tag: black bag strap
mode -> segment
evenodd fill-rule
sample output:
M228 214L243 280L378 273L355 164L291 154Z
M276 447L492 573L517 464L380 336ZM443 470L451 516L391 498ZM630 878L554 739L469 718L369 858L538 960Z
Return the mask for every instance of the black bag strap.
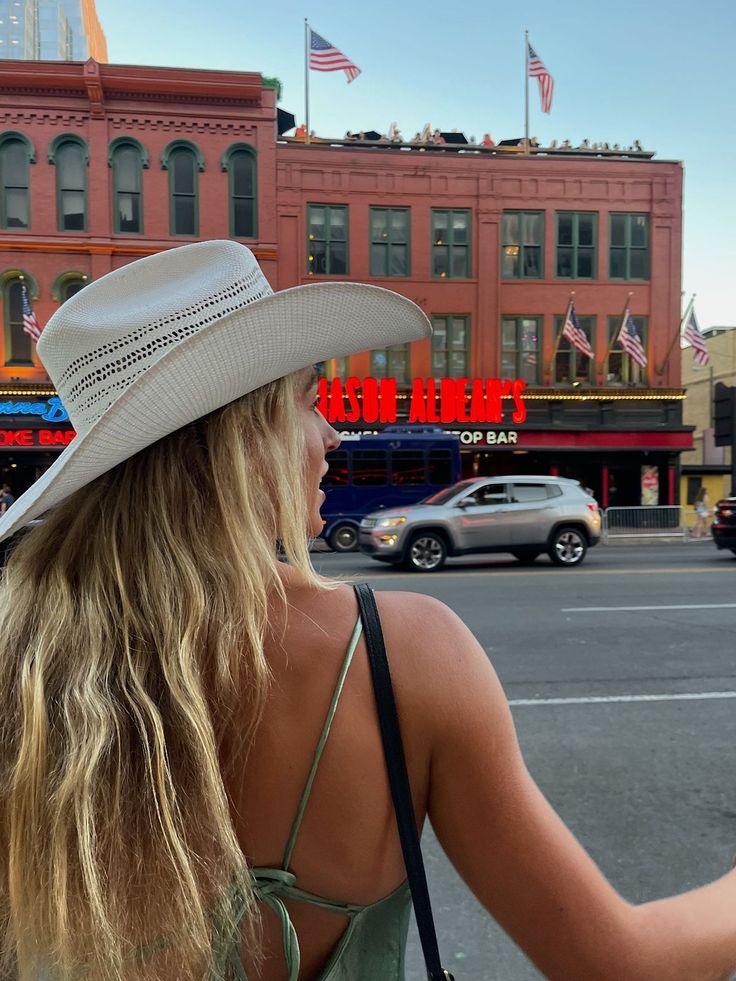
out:
M360 612L370 665L389 780L399 834L421 943L427 970L428 981L453 981L452 975L441 966L425 871L422 858L394 695L379 614L372 589L367 583L358 583L354 588Z

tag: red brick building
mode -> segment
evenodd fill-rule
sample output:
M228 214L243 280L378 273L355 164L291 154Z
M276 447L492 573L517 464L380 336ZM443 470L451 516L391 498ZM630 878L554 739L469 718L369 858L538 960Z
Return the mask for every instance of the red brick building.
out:
M683 425L679 358L668 353L679 322L682 194L682 165L651 159L652 155L540 150L531 155L465 146L427 146L320 141L311 145L277 138L276 93L256 74L102 65L0 62L0 286L4 321L0 368L0 471L20 491L51 458L37 431L46 422L31 405L53 395L22 324L23 283L42 324L68 295L114 267L154 251L202 238L233 237L252 246L273 286L281 288L322 278L359 280L393 288L418 302L435 323L434 337L404 350L369 352L328 368L334 375L393 375L406 387L414 377L523 378L526 382L526 422L460 426L466 473L547 472L574 475L593 488L602 504L639 504L643 468L656 468L660 503L676 501L680 451L691 447L691 431ZM615 342L629 293L631 313L649 362L643 369ZM587 359L559 337L572 291L577 318L596 355Z

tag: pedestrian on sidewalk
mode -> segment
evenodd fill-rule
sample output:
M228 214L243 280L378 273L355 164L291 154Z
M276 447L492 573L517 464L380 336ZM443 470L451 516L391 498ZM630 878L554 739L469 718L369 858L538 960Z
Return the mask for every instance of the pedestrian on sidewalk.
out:
M222 981L402 981L411 898L392 799L399 751L381 745L390 689L373 684L368 658L378 650L377 621L358 614L360 591L315 573L307 541L320 530L326 455L340 440L319 411L317 362L430 337L429 320L410 300L370 285L328 282L273 292L248 248L228 241L195 243L146 257L103 276L58 307L37 345L78 435L47 472L0 518L0 542L43 514L45 518L13 547L0 593L0 978L61 981ZM546 801L524 766L505 694L485 652L461 620L443 604L419 593L388 590L377 596L412 794L402 818L402 842L428 818L463 880L548 978L560 981L691 981L725 978L736 968L736 870L679 897L633 906L616 893Z
M696 523L693 530L693 537L700 538L708 536L708 529L707 520L709 516L709 498L705 486L701 486L698 491L695 502Z

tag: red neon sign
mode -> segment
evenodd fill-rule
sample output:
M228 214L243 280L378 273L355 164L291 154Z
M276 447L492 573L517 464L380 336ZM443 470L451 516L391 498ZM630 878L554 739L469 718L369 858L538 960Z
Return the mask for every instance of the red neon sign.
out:
M527 384L523 379L507 380L496 378L444 378L439 380L418 378L413 381L410 394L407 417L410 423L503 423L504 398L512 403L511 422L518 425L525 421L527 414L522 395ZM339 379L320 378L318 407L329 423L360 422L367 424L396 422L398 414L398 396L396 379L390 378L383 379L350 377L344 382Z
M0 448L33 448L37 447L50 448L62 448L68 446L76 435L74 430L24 429L0 429Z

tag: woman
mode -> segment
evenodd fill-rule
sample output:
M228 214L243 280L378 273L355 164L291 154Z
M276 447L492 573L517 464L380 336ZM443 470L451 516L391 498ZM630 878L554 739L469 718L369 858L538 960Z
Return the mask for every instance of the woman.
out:
M38 347L79 435L46 475L0 521L0 538L46 511L45 521L24 536L8 562L0 603L0 892L4 942L0 976L29 979L197 979L231 977L261 981L400 981L410 901L387 781L370 677L352 589L320 578L311 568L306 539L319 531L325 456L340 440L317 410L316 360L428 336L429 324L413 303L386 291L350 284L313 284L273 295L247 248L226 242L191 245L132 263L89 286L58 309ZM449 856L475 894L549 978L678 981L725 978L736 965L736 872L685 896L633 908L615 893L545 801L524 768L503 691L482 648L459 619L438 601L416 594L388 592L377 597L398 701L418 826L428 815ZM276 561L278 540L289 561Z
M706 537L708 533L707 519L709 514L709 501L707 491L705 487L701 486L698 491L695 501L696 523L693 532L693 537Z

